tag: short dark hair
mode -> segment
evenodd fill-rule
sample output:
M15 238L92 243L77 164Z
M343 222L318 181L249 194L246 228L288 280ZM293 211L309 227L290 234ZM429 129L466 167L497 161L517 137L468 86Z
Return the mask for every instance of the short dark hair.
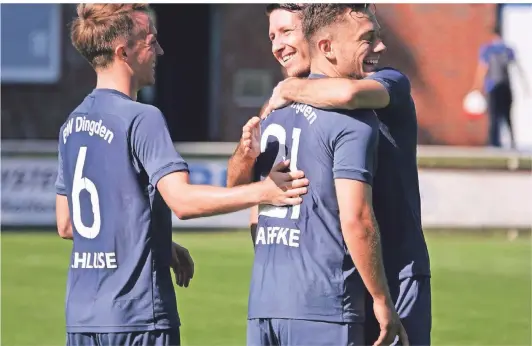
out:
M315 33L320 29L328 26L338 21L344 13L348 10L356 12L363 12L369 9L371 4L365 3L350 4L344 3L319 3L315 4L306 5L303 11L303 31L306 39L310 40Z
M288 11L293 12L298 12L303 10L305 6L305 4L288 3L271 3L273 4L268 4L266 7L266 15L268 16L275 10L279 9Z

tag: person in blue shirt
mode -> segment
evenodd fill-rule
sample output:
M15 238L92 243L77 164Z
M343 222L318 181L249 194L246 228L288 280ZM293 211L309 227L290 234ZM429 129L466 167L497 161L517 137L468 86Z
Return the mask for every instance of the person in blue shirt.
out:
M520 77L525 86L525 90L528 91L528 89L524 75L519 63L517 62L514 50L504 42L501 35L501 31L499 26L494 26L492 41L481 46L473 90L483 90L487 99L489 119L490 120L489 131L489 144L496 147L501 147L500 134L501 124L504 122L509 128L511 140L511 147L515 149L515 143L514 132L511 118L512 94L509 69L510 65L514 64L518 68Z
M58 170L56 185L56 216L58 232L62 238L73 240L67 283L66 310L67 345L149 345L164 346L180 344L180 321L170 269L174 270L178 285L187 287L193 275L193 264L187 250L172 242L171 210L181 219L187 219L232 212L263 203L281 206L300 204L308 182L300 171L284 173L289 163L284 161L276 165L269 176L260 182L235 188L194 185L189 184L188 165L174 148L163 114L156 107L136 102L138 89L155 83L155 63L163 51L157 40L157 32L149 15L149 7L145 4L118 4L79 4L71 30L72 43L94 68L97 76L96 88L72 111L59 131Z
M297 4L270 4L267 9L270 25L269 32L272 45L272 53L290 77L279 83L262 113L267 114L276 109L280 109L293 102L307 104L320 109L375 109L380 121L379 142L377 159L378 163L373 182L373 206L381 234L383 261L392 298L412 345L430 345L431 315L430 260L422 228L417 161L417 117L409 80L404 74L394 68L376 68L385 47L377 44L381 42L378 26L359 37L361 47L372 45L377 48L352 63L358 66L350 78L324 78L318 79L296 78L307 76L310 68L309 45L302 32L304 6ZM253 119L244 127L241 143L231 159L234 169L228 172L232 181L245 182L252 170L249 158L258 155L256 125L259 120ZM365 326L366 342L372 344L377 338L380 327L371 311L372 299L368 295Z

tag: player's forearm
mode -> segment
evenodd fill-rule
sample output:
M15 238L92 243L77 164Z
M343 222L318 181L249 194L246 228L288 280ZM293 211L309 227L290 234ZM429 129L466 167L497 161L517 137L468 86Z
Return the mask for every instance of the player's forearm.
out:
M311 105L318 108L329 109L353 109L353 87L355 81L345 78L334 78L312 79L291 78L283 82L283 86L281 89L281 96L286 99L295 102Z
M356 267L359 272L368 291L375 300L389 300L391 299L383 264L382 259L380 237L377 224L373 216L367 218L352 221L348 223L342 223L342 228L344 239Z
M228 163L227 178L227 186L230 187L247 184L251 183L253 179L253 169L255 161L254 159L243 155L240 151L240 142L235 152L231 157Z
M178 199L170 207L181 220L229 213L249 208L260 203L264 202L265 193L262 182L230 188L201 185L186 185L185 191L180 191Z

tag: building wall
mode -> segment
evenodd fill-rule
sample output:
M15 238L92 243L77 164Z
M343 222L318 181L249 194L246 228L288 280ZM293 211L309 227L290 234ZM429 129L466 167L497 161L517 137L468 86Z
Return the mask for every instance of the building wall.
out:
M418 112L419 129L419 143L426 144L482 145L486 142L487 121L485 117L473 119L464 114L461 101L472 85L479 46L488 39L495 19L495 5L491 4L379 4L376 9L388 50L382 59L383 65L390 65L399 68L410 78ZM238 70L251 67L272 74L272 88L282 77L279 68L270 51L270 46L267 36L267 19L264 14L264 7L256 5L228 5L223 8L222 96L220 107L222 111L222 138L235 141L239 136L240 126L249 117L257 113L258 109L237 106L233 98L234 77ZM247 22L244 30L242 23Z
M489 38L489 33L495 19L495 4L383 4L377 6L377 14L384 29L384 38L389 50L382 59L384 64L399 68L410 77L420 125L419 140L422 144L482 145L486 142L487 120L483 117L472 119L463 113L461 105L464 96L472 84L479 46ZM220 18L220 78L218 102L214 107L219 110L220 122L214 139L233 142L239 138L241 127L248 118L256 114L269 92L282 77L279 67L272 55L268 38L268 25L263 5L239 4L235 5L216 5ZM62 79L55 85L47 86L15 85L2 85L2 138L32 138L55 139L60 126L69 113L95 85L95 77L91 68L79 55L69 42L67 25L74 15L74 5L63 5L64 34Z

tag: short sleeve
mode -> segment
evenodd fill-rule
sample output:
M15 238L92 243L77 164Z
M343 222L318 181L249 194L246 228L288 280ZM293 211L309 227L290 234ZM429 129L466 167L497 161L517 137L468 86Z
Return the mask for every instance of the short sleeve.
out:
M58 150L58 156L57 175L55 184L56 194L61 195L66 195L66 188L64 183L63 172L63 168L62 151L61 146L59 143Z
M332 144L333 158L333 173L334 179L348 179L357 180L372 185L376 161L376 153L378 142L378 137L375 130L370 123L371 119L364 121L370 117L377 117L365 110L366 117L354 118L346 116L341 117L335 126L341 126L341 130L337 132Z
M484 63L487 64L488 64L489 60L490 47L487 45L483 45L480 49L479 56L479 60Z
M136 117L132 127L131 141L135 155L148 175L150 184L156 187L159 180L166 175L175 172L184 171L188 171L188 165L175 149L168 130L166 122L162 113L155 107L150 106L149 110L143 112Z
M367 78L374 80L378 82L385 87L388 92L390 99L389 107L395 105L402 100L410 96L411 90L411 85L409 79L403 74L397 70L388 68L377 71Z

